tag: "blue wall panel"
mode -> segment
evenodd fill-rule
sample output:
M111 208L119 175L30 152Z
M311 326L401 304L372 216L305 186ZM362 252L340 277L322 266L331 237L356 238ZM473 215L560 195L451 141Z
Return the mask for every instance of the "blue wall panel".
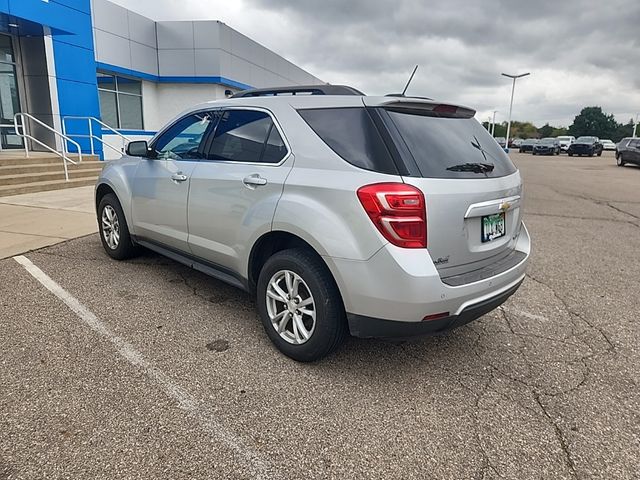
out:
M50 3L55 3L75 9L87 14L91 14L91 6L90 1L82 0L50 0Z
M51 0L47 2L40 0L0 0L0 13L5 13L10 16L50 28L53 40L54 60L57 80L59 109L61 116L91 116L100 118L100 111L96 78L96 67L93 38L90 0ZM86 122L69 122L69 133L88 134L88 129ZM89 139L78 139L86 153L89 149ZM101 151L101 144L97 141L96 150Z

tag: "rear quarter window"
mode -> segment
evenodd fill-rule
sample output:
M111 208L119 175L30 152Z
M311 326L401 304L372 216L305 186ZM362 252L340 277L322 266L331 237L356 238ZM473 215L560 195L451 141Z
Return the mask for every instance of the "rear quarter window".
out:
M366 109L362 107L341 108L303 109L297 111L317 135L337 154L350 164L368 170L389 174L398 175L398 170L377 128Z
M480 123L473 118L453 118L430 116L388 109L386 113L397 130L393 136L396 142L403 142L423 177L428 178L468 178L501 177L515 173L517 169L503 150ZM493 171L484 173L476 173L468 171L453 171L447 169L468 163L493 164Z

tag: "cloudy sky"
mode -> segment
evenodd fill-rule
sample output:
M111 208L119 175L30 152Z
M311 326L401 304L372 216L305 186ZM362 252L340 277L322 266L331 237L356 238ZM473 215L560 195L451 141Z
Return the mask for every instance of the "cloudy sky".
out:
M430 1L418 0L189 0L111 0L156 20L216 19L223 22L271 49L325 81L336 84L349 84L369 94L383 94L401 91L414 65L421 65L407 93L465 104L476 109L480 120L486 120L492 110L498 110L497 121L505 120L508 113L511 82L499 74L531 72L531 76L517 81L513 119L568 126L583 106L598 105L624 123L640 112L640 0L503 0L499 1L457 0Z

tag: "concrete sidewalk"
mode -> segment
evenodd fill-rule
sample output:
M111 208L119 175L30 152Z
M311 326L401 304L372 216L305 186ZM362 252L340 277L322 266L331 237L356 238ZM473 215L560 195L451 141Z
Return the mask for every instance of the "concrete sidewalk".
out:
M0 259L5 258L82 236L97 232L97 224L93 197L94 187L90 186L20 195L0 197Z

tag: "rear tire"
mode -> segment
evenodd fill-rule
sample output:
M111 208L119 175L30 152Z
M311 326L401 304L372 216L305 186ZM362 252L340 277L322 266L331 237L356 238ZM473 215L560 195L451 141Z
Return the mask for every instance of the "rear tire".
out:
M306 249L290 249L278 252L268 259L260 272L256 289L258 309L265 330L270 339L283 354L299 362L312 362L327 356L342 344L348 332L345 311L339 290L329 270L320 257L313 252Z
M117 260L124 260L139 255L140 248L133 244L122 208L117 198L114 194L110 193L104 196L99 203L97 212L98 216L99 235L104 249L109 256Z

